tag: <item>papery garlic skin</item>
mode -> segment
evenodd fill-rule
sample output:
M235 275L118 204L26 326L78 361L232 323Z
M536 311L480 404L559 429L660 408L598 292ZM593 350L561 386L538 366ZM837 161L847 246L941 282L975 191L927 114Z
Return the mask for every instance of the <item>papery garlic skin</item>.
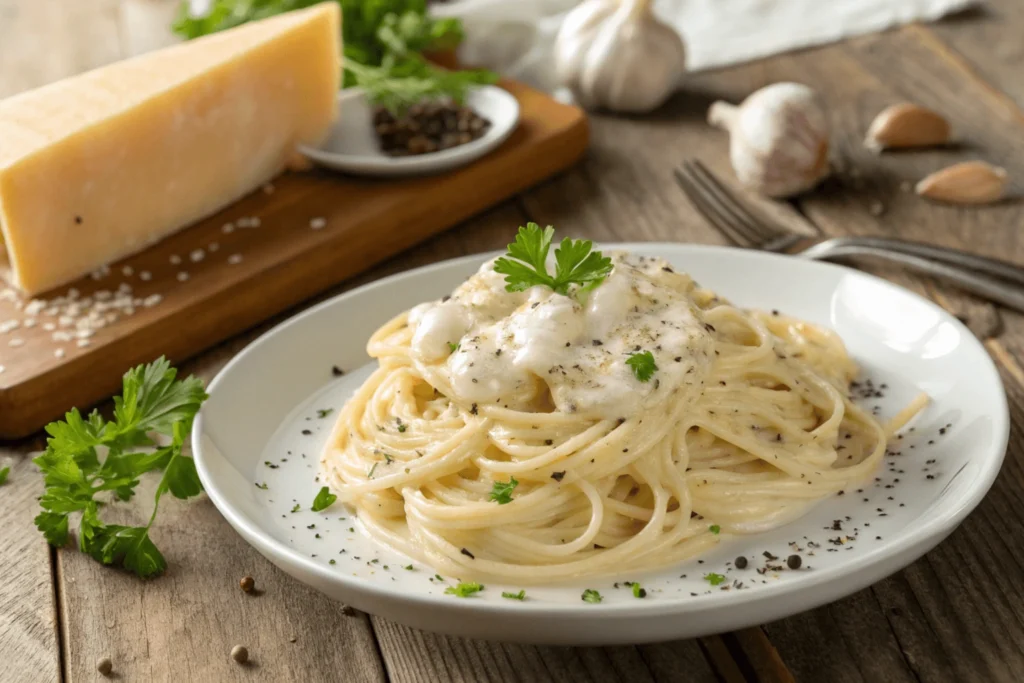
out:
M730 132L730 158L737 177L744 186L768 197L786 197L811 189L829 174L829 122L822 101L812 89L802 84L783 82L762 88L751 95L738 107L722 101L713 103L707 116L711 124Z
M554 66L558 82L571 90L578 103L589 109L601 108L616 112L642 113L650 111L661 105L675 89L685 71L685 48L682 40L675 30L657 19L652 13L649 0L586 0L566 15L555 39L554 50Z

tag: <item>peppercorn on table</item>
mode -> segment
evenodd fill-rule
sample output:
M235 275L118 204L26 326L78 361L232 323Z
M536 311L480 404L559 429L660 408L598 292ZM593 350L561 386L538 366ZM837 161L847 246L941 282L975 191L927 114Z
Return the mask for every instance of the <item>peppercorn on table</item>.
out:
M167 500L154 535L170 566L162 577L148 581L102 566L75 549L50 549L33 524L44 483L30 457L44 445L44 434L0 445L0 470L11 468L0 492L0 681L103 680L104 670L124 681L582 681L813 682L1024 681L1024 495L1024 317L967 296L936 282L865 264L865 268L924 294L964 319L981 338L1000 369L1009 396L1014 425L1006 461L991 493L951 537L909 568L839 602L767 625L695 640L616 648L554 648L490 643L422 633L339 605L284 575L236 535L205 496L189 502ZM504 247L510 230L528 220L557 224L562 231L600 241L660 240L720 243L725 240L697 214L676 186L670 170L685 158L699 157L723 179L732 179L726 137L703 122L711 100L737 101L764 85L788 79L808 84L821 93L833 113L833 159L839 170L816 191L787 203L764 203L763 209L795 229L828 235L885 235L934 242L1024 264L1024 201L1024 55L1017 42L1024 29L1024 7L1014 0L991 0L985 6L935 25L911 27L690 77L685 89L654 115L642 117L591 116L591 152L578 167L390 260L373 270L184 363L180 369L208 381L248 342L280 321L320 300L382 276L450 257ZM121 58L127 50L118 32L119 0L0 0L0 97ZM960 146L911 154L874 155L861 142L871 120L884 106L911 100L948 114ZM965 209L927 202L908 191L914 182L940 167L980 158L1007 169L1012 197L985 209ZM147 478L133 501L107 512L138 523L156 484Z

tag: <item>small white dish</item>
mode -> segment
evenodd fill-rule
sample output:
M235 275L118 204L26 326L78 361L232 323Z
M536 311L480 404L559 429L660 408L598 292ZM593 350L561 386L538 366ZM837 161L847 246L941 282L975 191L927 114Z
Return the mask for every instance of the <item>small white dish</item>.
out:
M502 599L502 591L517 592L522 586L490 584L473 598L459 598L444 592L457 578L437 578L430 568L380 546L363 532L348 510L338 504L323 513L311 513L319 454L342 404L371 369L364 347L371 332L402 309L448 293L479 266L486 255L465 257L386 278L320 304L268 332L233 359L209 385L210 396L195 422L192 443L198 470L210 498L233 527L266 558L296 578L359 609L418 628L471 637L555 645L640 643L701 636L768 622L842 598L907 566L947 536L984 497L1002 464L1009 432L1008 406L999 376L985 349L961 323L936 305L889 282L836 265L732 248L650 243L614 246L663 258L737 304L785 312L837 330L866 375L886 392L867 401L888 417L922 390L932 398L871 482L821 503L801 519L769 533L724 538L715 549L696 559L655 572L526 588L526 601ZM760 572L766 552L784 560L796 547L804 560L801 569ZM605 598L599 605L581 601L583 588L598 589ZM635 599L622 580L639 581L647 591L647 598ZM703 578L709 571L726 575L727 583L713 589ZM741 571L731 563L740 554L751 564ZM333 378L333 365L350 372Z
M340 115L326 140L318 147L300 146L300 152L324 167L351 174L381 177L393 177L434 174L454 169L477 160L500 146L513 132L519 120L520 108L517 99L507 91L496 86L485 85L474 89L467 96L466 104L492 123L485 134L469 143L437 152L405 157L390 157L380 150L372 119L372 108L361 89L351 88L340 91L338 97Z

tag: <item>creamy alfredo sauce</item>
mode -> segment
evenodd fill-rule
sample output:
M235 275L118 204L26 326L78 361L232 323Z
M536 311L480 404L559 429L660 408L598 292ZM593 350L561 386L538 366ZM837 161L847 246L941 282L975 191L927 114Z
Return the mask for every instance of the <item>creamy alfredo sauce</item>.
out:
M694 286L690 277L674 272L664 260L619 252L605 253L613 258L613 272L594 290L565 297L541 285L524 292L506 292L504 276L494 271L492 259L448 297L412 308L407 322L413 329L412 351L417 361L430 365L441 364L458 402L495 403L521 410L551 409L591 417L628 418L671 397L697 397L710 366L713 352L711 336L690 296ZM641 382L626 362L632 354L651 351L658 369L649 381Z

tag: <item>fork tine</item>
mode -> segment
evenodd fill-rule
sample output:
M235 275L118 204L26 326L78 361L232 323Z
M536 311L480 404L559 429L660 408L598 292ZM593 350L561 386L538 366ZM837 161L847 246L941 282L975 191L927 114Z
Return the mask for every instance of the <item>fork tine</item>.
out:
M698 211L713 227L724 235L729 240L738 246L745 247L755 246L744 233L736 230L729 219L721 213L719 209L705 197L705 193L696 185L696 181L691 178L692 171L685 166L673 169L677 182L692 204Z
M768 225L762 220L754 216L745 205L741 202L698 160L683 162L690 167L695 179L699 182L702 188L713 195L732 219L737 223L737 229L742 230L747 233L751 242L761 245L780 238L786 236L788 233Z

